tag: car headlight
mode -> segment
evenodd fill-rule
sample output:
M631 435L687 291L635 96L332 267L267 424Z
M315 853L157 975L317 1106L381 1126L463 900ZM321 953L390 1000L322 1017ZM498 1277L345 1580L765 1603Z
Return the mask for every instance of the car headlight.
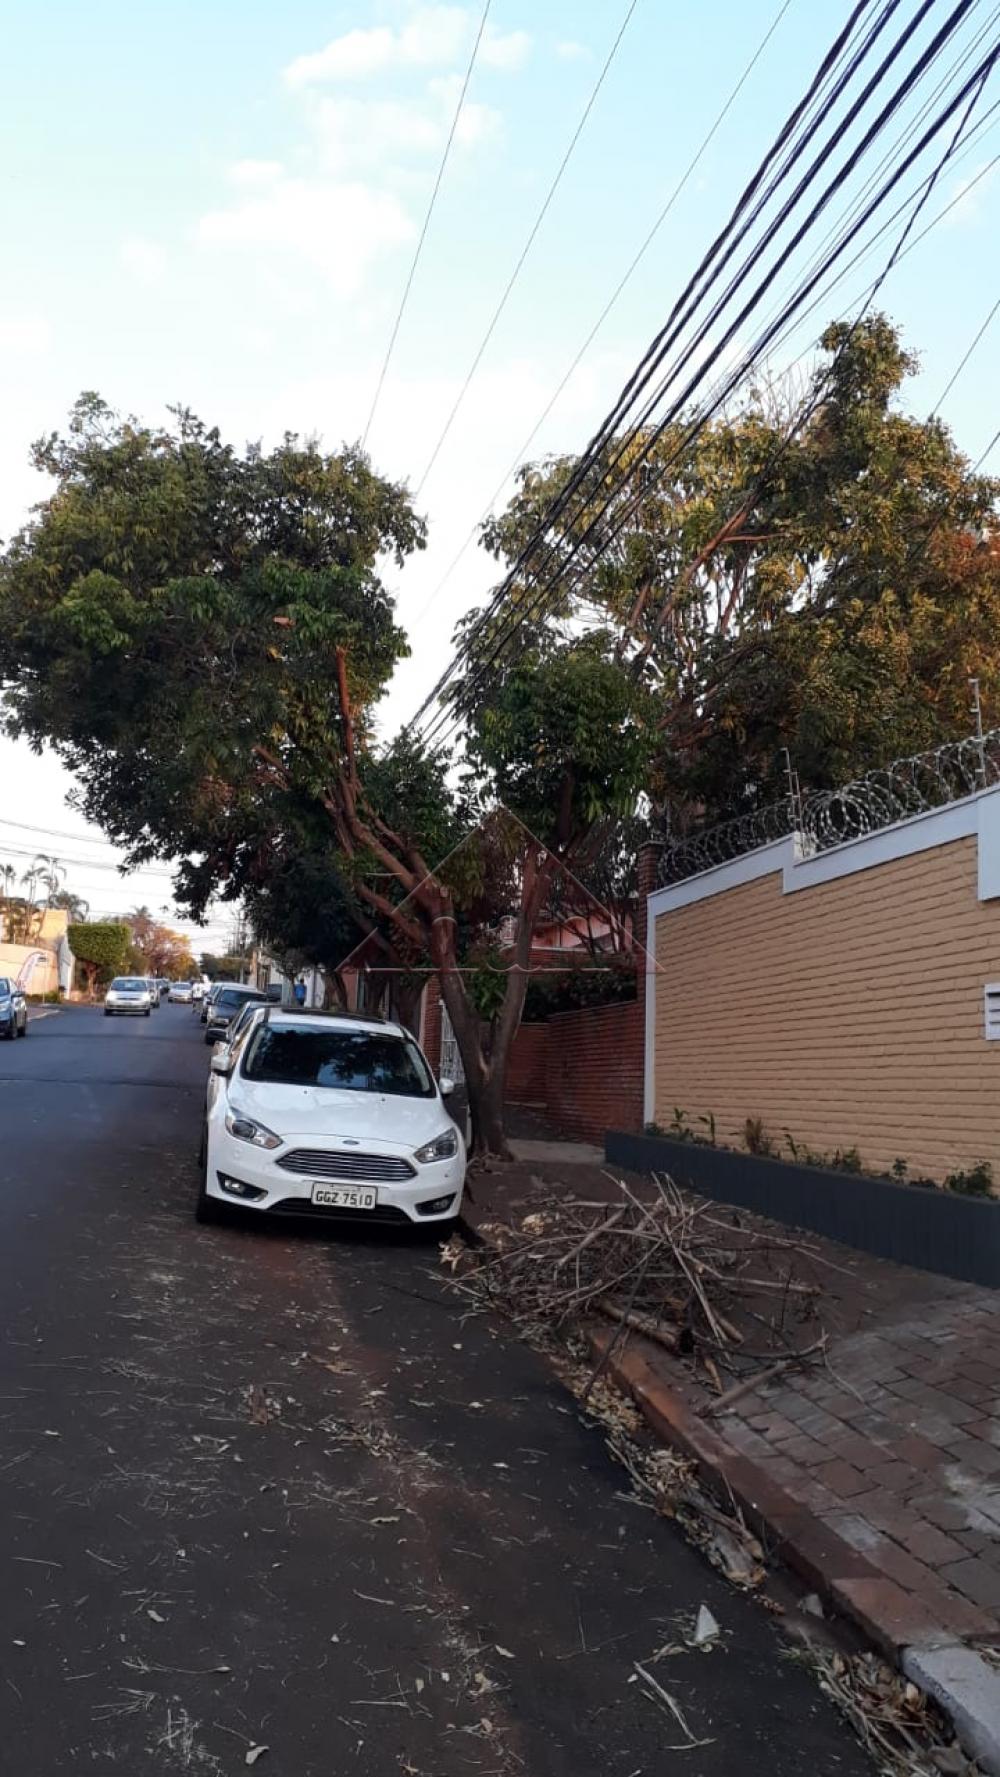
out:
M282 1145L282 1138L251 1118L229 1110L225 1117L225 1125L228 1132L238 1139L264 1149L274 1149Z
M455 1128L445 1131L416 1151L414 1158L421 1163L429 1163L454 1157L458 1151L458 1137Z

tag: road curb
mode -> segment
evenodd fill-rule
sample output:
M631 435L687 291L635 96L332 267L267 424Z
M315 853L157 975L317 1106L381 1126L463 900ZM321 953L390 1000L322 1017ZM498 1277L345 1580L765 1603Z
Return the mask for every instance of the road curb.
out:
M839 1613L849 1618L946 1712L964 1749L995 1777L1000 1777L1000 1672L967 1642L993 1635L993 1625L984 1614L942 1590L919 1599L894 1583L834 1531L817 1519L753 1460L729 1446L656 1371L634 1342L614 1351L614 1333L590 1333L593 1352L605 1360L605 1371L634 1401L656 1436L693 1459L703 1483L725 1500L737 1503L752 1531Z

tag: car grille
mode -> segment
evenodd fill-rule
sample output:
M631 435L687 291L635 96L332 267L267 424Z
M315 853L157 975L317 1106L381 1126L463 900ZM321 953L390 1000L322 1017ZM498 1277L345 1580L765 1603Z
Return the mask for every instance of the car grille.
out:
M417 1172L405 1159L389 1156L363 1153L297 1149L286 1154L277 1162L278 1166L288 1172L312 1177L371 1182L398 1182L414 1178Z
M412 1226L410 1219L403 1210L391 1205L378 1205L366 1211L314 1204L308 1199L297 1198L280 1200L269 1205L269 1212L294 1218L388 1224Z

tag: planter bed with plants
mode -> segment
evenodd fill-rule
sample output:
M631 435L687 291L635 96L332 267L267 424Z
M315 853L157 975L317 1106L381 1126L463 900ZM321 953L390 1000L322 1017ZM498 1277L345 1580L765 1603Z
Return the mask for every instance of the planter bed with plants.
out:
M908 1183L899 1177L866 1174L852 1165L822 1165L729 1149L689 1135L611 1133L604 1138L607 1162L638 1173L661 1173L707 1197L762 1214L788 1226L810 1230L874 1255L941 1275L993 1288L1000 1288L1000 1200L977 1191L989 1187L990 1172L986 1164L953 1178L950 1189L927 1183Z

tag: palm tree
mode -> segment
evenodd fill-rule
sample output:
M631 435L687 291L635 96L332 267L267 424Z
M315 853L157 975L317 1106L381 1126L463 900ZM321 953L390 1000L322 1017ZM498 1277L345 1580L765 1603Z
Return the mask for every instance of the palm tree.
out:
M51 908L53 895L59 890L66 877L66 869L56 855L40 853L35 856L31 867L32 871L38 871L40 880L47 890L46 906Z
M12 903L12 893L17 874L15 866L10 863L0 866L0 885L2 885L2 898L5 926L12 927L14 920L14 909ZM8 937L12 940L12 932L8 932Z

